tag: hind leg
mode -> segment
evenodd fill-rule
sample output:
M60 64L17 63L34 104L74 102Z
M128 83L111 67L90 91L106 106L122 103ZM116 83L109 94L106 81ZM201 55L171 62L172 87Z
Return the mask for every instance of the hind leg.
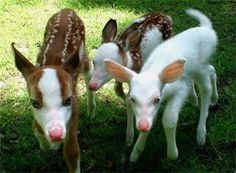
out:
M197 141L199 145L204 145L205 141L206 133L206 122L208 115L208 111L211 101L212 91L211 80L210 75L204 74L197 80L198 87L199 85L199 89L201 100L200 118L199 121L197 131Z
M216 105L217 101L218 101L218 97L217 84L217 77L215 69L212 65L210 65L208 66L211 76L210 74L211 82L212 89L211 104L212 106Z
M191 89L190 87L191 91L191 94L190 94L193 100L193 104L196 106L198 106L199 102L198 103L198 98L195 88L194 83L191 79L190 85L191 83Z

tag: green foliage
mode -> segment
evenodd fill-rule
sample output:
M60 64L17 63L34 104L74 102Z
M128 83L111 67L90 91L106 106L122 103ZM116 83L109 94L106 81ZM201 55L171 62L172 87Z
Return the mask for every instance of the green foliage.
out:
M60 9L67 7L74 9L84 22L86 27L86 42L90 57L93 57L94 49L99 46L102 28L110 18L117 19L119 32L135 18L149 11L159 11L170 15L173 20L175 34L197 25L196 21L186 15L184 10L188 8L196 8L204 12L212 21L219 38L218 48L212 60L212 64L216 67L218 77L219 99L217 107L210 110L207 125L207 138L206 145L199 149L195 141L199 111L199 107L194 107L189 101L182 110L179 120L177 132L177 143L179 151L179 158L175 161L168 160L166 156L166 144L164 132L161 123L161 111L158 118L157 123L150 133L144 152L138 163L132 166L128 166L127 161L132 148L125 147L126 112L124 102L113 93L113 81L104 86L97 94L97 116L92 121L86 114L86 94L85 87L82 81L78 83L80 119L78 127L78 132L81 151L81 158L82 172L236 172L235 161L236 156L235 145L236 122L235 117L236 94L235 90L236 82L235 73L236 49L235 42L236 34L235 30L236 22L235 1L202 0L197 0L129 0L58 0L40 1L16 0L14 1L0 1L0 34L1 38L0 47L0 166L0 172L66 172L67 170L61 151L45 153L40 151L38 143L32 132L31 125L33 117L24 79L15 67L10 46L11 42L16 42L21 51L33 62L35 62L39 47L42 42L45 25L49 17ZM136 131L135 139L138 133Z

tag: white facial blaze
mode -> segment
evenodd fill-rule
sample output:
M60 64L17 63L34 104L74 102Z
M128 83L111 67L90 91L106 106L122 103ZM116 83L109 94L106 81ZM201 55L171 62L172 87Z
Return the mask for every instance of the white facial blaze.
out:
M59 81L57 75L56 71L57 70L48 68L43 70L44 72L38 84L39 89L42 94L43 102L42 108L39 109L33 108L33 110L35 118L42 128L47 138L49 139L49 135L48 133L50 129L56 126L58 126L62 127L63 131L63 137L65 137L66 133L66 125L71 115L71 106L63 106L62 103L63 99L61 97L61 90Z

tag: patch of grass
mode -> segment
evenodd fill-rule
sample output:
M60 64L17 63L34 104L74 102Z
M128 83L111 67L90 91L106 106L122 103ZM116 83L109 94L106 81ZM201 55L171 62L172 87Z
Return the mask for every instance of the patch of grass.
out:
M101 42L101 32L106 22L111 18L117 19L119 32L135 18L149 11L159 11L170 15L173 20L175 34L198 24L196 21L186 15L184 10L188 8L197 8L204 12L212 21L219 38L218 49L211 62L216 68L218 76L219 101L217 108L210 110L207 125L207 139L206 144L203 148L199 149L196 142L196 129L198 121L199 109L188 102L181 112L177 132L177 143L179 151L179 158L175 161L168 160L166 156L166 144L164 132L161 123L161 111L158 118L157 123L150 133L144 152L138 163L132 166L127 166L127 160L132 149L125 146L126 115L125 106L122 100L115 95L113 89L113 81L106 85L97 93L97 117L92 121L86 114L86 94L84 84L79 84L79 99L80 121L78 127L78 134L80 143L82 172L236 172L235 161L236 156L235 145L236 122L235 117L236 94L235 90L236 82L235 78L236 64L236 48L235 44L236 38L236 19L235 2L231 1L167 0L141 0L137 1L133 0L128 1L122 0L74 0L66 1L58 0L42 1L36 0L31 1L19 0L15 1L0 1L0 33L1 37L0 48L0 166L0 172L66 172L67 170L61 151L45 153L39 150L38 142L33 135L31 127L32 117L31 107L26 90L25 81L15 67L10 46L11 42L16 42L23 52L31 61L35 62L39 47L42 42L44 29L47 21L52 14L65 7L73 8L85 23L87 46L91 60L94 54L94 50Z

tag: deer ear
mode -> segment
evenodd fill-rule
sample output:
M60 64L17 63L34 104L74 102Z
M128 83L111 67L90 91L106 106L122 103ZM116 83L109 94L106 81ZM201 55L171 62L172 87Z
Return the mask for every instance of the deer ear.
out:
M115 62L110 59L106 59L104 60L107 72L118 81L121 82L129 82L136 74L137 73L133 71Z
M15 64L17 68L22 74L25 79L27 79L28 75L32 73L34 71L35 67L32 63L17 50L14 45L16 44L14 43L11 44L15 59Z
M159 77L162 83L170 83L174 82L179 79L182 75L183 73L185 60L181 60L179 59L177 60L165 67L159 75Z
M133 31L128 34L126 39L125 42L125 46L123 46L127 49L125 50L132 50L137 47L138 47L138 46L140 43L142 37L142 33L141 30L137 29Z
M102 32L102 42L104 43L113 41L116 35L117 31L117 24L116 20L112 19L110 19L106 24L103 29Z

